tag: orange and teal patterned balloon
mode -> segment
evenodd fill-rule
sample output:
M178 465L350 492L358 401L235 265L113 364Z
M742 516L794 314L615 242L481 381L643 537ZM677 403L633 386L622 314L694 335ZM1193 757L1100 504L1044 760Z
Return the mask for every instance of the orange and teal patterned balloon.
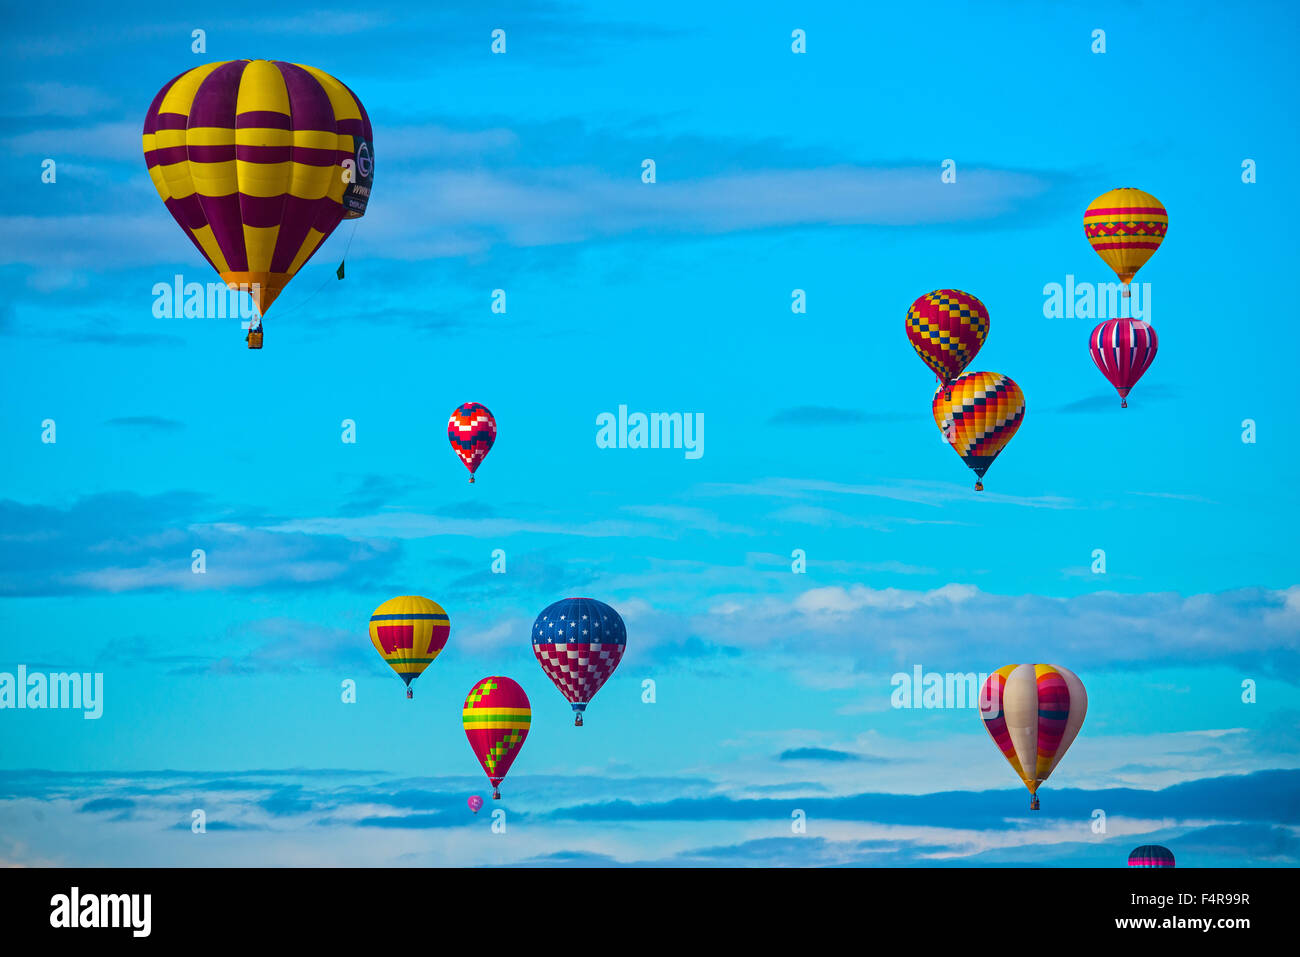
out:
M953 381L948 395L942 386L936 390L932 403L933 416L946 440L977 475L976 491L983 490L982 478L995 459L1013 437L1023 420L1025 409L1024 396L1015 382L1005 375L988 372L975 372L964 375Z
M1163 241L1168 227L1168 213L1153 195L1136 188L1126 187L1112 190L1096 198L1085 211L1084 220L1085 235L1095 251L1127 286L1141 267L1148 261Z
M408 699L413 696L409 686L436 658L447 642L450 628L449 619L443 608L431 600L418 596L398 596L390 599L376 608L370 619L369 634L374 647L406 684Z
M143 131L143 150L152 182L169 211L199 251L228 284L251 292L259 314L264 314L282 290L342 220L364 215L375 173L371 124L359 99L341 82L317 68L280 61L236 60L198 66L175 77L158 92L147 113Z
M463 707L463 724L468 741L494 789L493 798L500 799L499 786L509 770L529 732L531 717L530 703L522 687L508 677L490 676L478 681L468 694Z
M959 290L940 289L916 299L909 309L905 321L905 330L910 343L918 355L934 372L945 387L964 370L981 348L989 332L990 322L987 310L979 298Z
M989 676L981 693L980 708L985 727L1008 762L1033 796L1031 809L1038 808L1037 790L1056 768L1079 733L1087 711L1087 696L1083 684L1074 673L1065 668L1046 664L1007 665Z

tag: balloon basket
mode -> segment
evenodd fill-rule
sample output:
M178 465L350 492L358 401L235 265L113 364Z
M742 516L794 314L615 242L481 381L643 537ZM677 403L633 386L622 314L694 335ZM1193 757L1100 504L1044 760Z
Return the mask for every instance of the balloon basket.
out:
M583 718L581 712L575 714L574 727L583 727Z
M263 333L260 331L251 331L247 337L248 349L263 349Z
M469 477L469 484L475 484L475 478L473 474Z
M1034 811L1039 810L1039 800L1035 794L1031 801L1030 809Z
M984 487L982 481L977 481L974 487L974 491L983 491Z
M406 691L406 699L413 699L413 690L409 688Z
M499 789L494 788L493 797L494 800L499 800L501 796L499 790Z

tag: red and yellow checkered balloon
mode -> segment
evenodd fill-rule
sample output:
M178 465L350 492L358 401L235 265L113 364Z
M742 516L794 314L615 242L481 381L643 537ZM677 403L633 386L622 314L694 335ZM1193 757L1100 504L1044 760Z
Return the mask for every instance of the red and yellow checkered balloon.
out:
M989 372L974 372L962 376L952 382L950 398L946 396L943 387L937 389L931 406L934 418L945 438L980 479L1017 431L1023 419L1025 410L1024 396L1017 384L1007 376ZM983 490L982 481L977 481L975 490Z
M935 373L945 387L964 370L981 348L989 332L990 322L987 310L979 298L959 290L943 289L933 291L917 299L908 310L905 322L906 334L916 353Z

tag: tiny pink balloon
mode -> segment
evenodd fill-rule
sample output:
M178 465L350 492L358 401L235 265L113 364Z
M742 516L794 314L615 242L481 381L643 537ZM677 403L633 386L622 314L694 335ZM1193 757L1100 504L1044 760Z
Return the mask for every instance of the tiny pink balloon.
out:
M476 814L483 805L483 798L477 795L473 795L468 798L467 803L471 810Z

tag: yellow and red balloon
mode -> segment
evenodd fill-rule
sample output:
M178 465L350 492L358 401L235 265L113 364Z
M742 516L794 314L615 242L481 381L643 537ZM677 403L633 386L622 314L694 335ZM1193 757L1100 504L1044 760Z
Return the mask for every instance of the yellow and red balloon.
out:
M983 303L974 296L959 290L943 289L930 292L914 301L905 317L905 328L908 339L917 354L936 375L945 388L962 372L979 351L988 335L990 324L988 312Z
M1032 796L1031 809L1038 809L1037 790L1056 768L1079 733L1087 711L1087 696L1082 682L1073 672L1063 667L1045 664L1019 664L1004 667L990 675L981 692L980 709L985 728Z
M369 634L373 645L384 659L407 685L407 698L413 697L410 685L437 657L445 646L449 636L450 625L447 613L438 603L420 596L397 596L386 601L376 608L370 619Z
M1116 274L1128 294L1128 284L1159 247L1166 236L1169 219L1166 209L1154 196L1139 189L1126 187L1108 191L1095 199L1084 213L1085 234L1093 249Z
M941 385L936 391L932 403L932 411L935 421L948 443L977 475L976 490L983 490L982 477L1015 434L1024 418L1025 408L1024 396L1017 384L1005 375L988 372L974 372L962 376L952 382L948 394Z

